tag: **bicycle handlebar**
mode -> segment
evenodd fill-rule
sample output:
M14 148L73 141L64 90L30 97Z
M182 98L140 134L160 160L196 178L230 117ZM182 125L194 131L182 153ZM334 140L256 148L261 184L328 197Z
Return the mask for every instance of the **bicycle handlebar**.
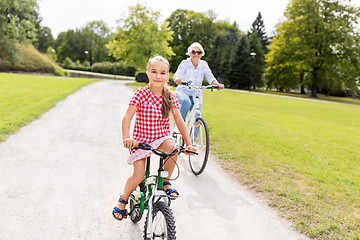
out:
M137 143L135 147L131 148L134 149L138 149L149 150L153 152L155 154L159 156L168 157L174 156L175 154L184 152L185 153L189 153L193 154L198 155L198 153L193 151L191 151L181 146L176 146L173 152L169 153L160 151L154 148L150 145L147 143L143 142L141 143Z
M211 90L216 89L214 88L218 89L220 87L217 85L211 85L201 86L199 87L192 84L192 81L187 81L189 82L182 82L182 85L184 85L190 88L192 87L196 89L204 89L211 88Z

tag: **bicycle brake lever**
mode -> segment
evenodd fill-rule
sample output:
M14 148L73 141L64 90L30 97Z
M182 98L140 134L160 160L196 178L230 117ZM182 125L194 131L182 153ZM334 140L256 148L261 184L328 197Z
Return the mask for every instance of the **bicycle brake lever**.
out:
M187 150L184 152L193 154L195 155L198 155L198 153L193 151Z
M131 150L136 149L151 150L152 150L152 149L151 145L148 144L144 142L142 143L138 143L138 146L131 148L133 149Z

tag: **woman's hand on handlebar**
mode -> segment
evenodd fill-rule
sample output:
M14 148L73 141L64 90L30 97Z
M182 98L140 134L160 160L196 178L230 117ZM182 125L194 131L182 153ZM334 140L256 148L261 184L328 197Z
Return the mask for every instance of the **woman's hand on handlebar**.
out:
M211 84L212 85L218 86L218 90L224 89L224 85L220 83L219 83L216 79L212 81Z
M125 138L124 140L123 138L123 143L124 147L130 149L137 146L137 142L133 139L129 138Z
M174 81L177 85L180 85L184 82L179 78L175 78Z

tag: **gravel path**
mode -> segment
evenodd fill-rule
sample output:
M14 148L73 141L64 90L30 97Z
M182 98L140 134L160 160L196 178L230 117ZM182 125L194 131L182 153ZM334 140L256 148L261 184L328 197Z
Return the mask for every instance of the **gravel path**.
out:
M128 240L143 239L144 218L137 225L128 220L120 222L113 219L111 211L132 169L126 162L128 151L122 147L121 130L121 120L133 92L124 85L125 81L104 80L87 86L70 96L40 118L22 129L0 145L0 240L34 239L38 240L73 239L115 239ZM276 212L235 181L211 159L204 173L198 177L192 174L185 159L180 159L180 178L173 183L180 193L180 198L172 203L177 229L177 239L183 240L202 239L224 239L299 240L308 238L293 231L289 223L277 216Z

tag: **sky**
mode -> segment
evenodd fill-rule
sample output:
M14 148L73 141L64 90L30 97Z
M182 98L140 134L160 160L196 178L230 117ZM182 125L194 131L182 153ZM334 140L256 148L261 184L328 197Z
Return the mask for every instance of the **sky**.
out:
M128 16L130 6L134 6L139 3L155 11L160 11L162 21L170 16L172 12L178 9L185 9L197 12L204 12L209 10L213 10L217 16L216 20L226 20L232 23L236 21L241 31L247 32L256 18L260 11L264 21L265 29L270 37L277 25L283 18L283 14L290 0L194 0L178 0L174 1L170 0L38 0L40 15L42 18L42 25L50 28L55 39L59 33L70 29L83 28L89 21L103 20L114 33L117 25L117 20ZM352 0L356 6L360 6L360 0Z

